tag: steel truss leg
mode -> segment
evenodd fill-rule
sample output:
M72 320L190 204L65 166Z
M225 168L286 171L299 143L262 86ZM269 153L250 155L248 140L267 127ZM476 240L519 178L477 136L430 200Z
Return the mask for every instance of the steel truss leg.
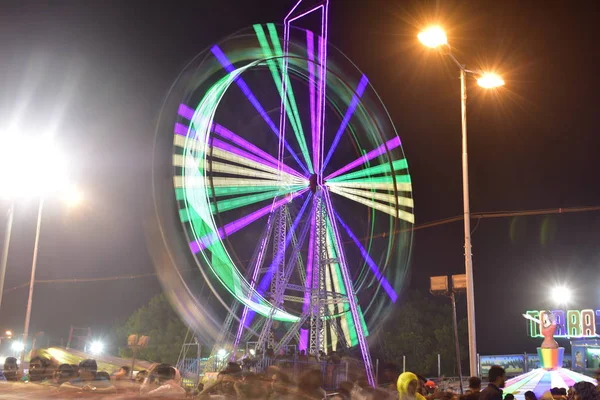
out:
M326 204L327 212L330 216L330 221L332 228L336 245L340 268L343 280L346 287L351 313L354 322L355 328L365 367L367 379L371 385L376 385L370 353L362 325L362 320L359 312L358 300L355 294L350 273L343 249L340 245L341 240L335 219L332 207L328 192L323 192L323 196Z

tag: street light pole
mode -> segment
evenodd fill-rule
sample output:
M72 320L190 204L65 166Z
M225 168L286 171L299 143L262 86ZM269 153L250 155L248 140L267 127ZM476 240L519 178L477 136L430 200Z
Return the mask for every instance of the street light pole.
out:
M2 257L0 264L0 305L1 307L3 292L4 282L6 269L7 265L8 253L10 244L11 234L13 222L14 212L14 201L12 201L7 212L7 220L5 232L3 248Z
M24 360L30 322L32 304L32 300L34 287L39 245L42 217L43 211L44 199L42 196L39 203L38 214L35 238L31 272L31 276L29 288L29 292L26 312L24 329L23 340L24 347L20 359L21 365L23 365Z
M472 261L469 194L468 161L467 130L467 102L466 71L464 66L460 64L461 96L461 116L462 138L462 175L463 189L464 229L464 241L465 271L467 279L466 291L468 326L469 354L470 376L477 376L477 357L476 334L475 309L473 267Z
M478 76L477 81L480 86L486 89L492 89L504 85L504 81L498 74L479 71L469 70L456 59L449 44L445 33L441 27L433 26L420 32L418 37L422 44L430 48L436 48L444 55L449 57L458 67L460 71L461 91L461 117L462 139L462 168L464 223L464 247L468 322L469 356L470 372L471 376L478 376L477 359L474 288L473 269L471 247L470 208L469 203L468 164L467 133L467 98L466 77L467 73Z

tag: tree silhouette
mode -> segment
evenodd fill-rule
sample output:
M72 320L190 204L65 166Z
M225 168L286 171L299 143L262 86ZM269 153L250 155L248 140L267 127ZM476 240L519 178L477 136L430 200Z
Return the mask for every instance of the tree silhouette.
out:
M145 335L150 337L148 347L139 349L136 358L153 362L165 362L175 365L188 329L171 306L163 293L152 298L148 304L138 309L129 317L125 323L115 328L115 336L119 350L119 355L125 357L132 357L132 350L127 345L127 337L131 334Z
M406 370L430 376L437 374L437 355L441 354L441 371L444 376L457 376L454 336L452 322L452 307L448 304L443 304L430 296L426 297L417 292L411 292L395 308L387 319L381 331L377 332L377 344L375 350L380 361L394 363L400 367L402 363L402 356L406 356ZM459 339L463 371L466 371L468 353L466 345L467 341L467 324L465 319L459 321Z

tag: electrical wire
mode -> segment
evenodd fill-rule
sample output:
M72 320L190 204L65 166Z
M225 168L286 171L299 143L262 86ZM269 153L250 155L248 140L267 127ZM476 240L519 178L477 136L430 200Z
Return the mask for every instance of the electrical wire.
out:
M474 213L470 214L472 219L477 219L477 224L473 230L474 232L482 219L545 215L562 214L585 212L600 211L600 206L588 206L586 207L574 207L560 208L542 209L518 211L503 211ZM65 283L83 283L145 278L158 275L155 273L144 273L146 274L128 275L122 275L106 277L90 278L68 278L56 279L36 280L34 284ZM413 232L419 230L456 222L464 220L462 215L446 218L417 225L407 228L395 231L393 233ZM29 281L20 285L4 290L7 293L24 288L29 287ZM390 233L385 232L373 236L373 238L385 238ZM344 243L353 243L353 241L345 241ZM359 240L365 240L369 238L363 238Z
M57 279L35 280L35 284L54 283L85 283L90 282L109 281L131 279L146 278L144 277L156 276L156 273L145 273L147 274L129 275L123 275L107 277L89 278L67 278ZM22 284L5 290L6 293L22 288L29 287L29 282Z
M549 215L556 214L562 214L582 212L600 211L600 206L588 206L584 207L573 207L561 208L541 209L518 211L502 211L475 213L471 213L471 219L477 219L477 220L493 218L500 218L524 216ZM463 220L463 215L457 215L459 216L450 217L413 226L409 228L400 229L393 232L394 234L408 232L412 232L423 229L438 226ZM382 238L387 237L390 233L385 232L373 236L373 238ZM363 238L360 240L367 240L368 238ZM343 243L351 243L351 241L347 241Z

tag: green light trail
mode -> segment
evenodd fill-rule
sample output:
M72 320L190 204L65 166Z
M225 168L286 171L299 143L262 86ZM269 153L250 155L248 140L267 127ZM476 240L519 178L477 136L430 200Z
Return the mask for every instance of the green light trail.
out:
M308 180L294 176L284 171L279 172L276 168L257 162L216 147L207 146L206 152L210 154L213 158L224 160L239 164L268 173L270 175L262 175L262 177L267 177L270 179L283 180L291 183L293 182L301 184L304 183L308 184ZM198 166L200 169L200 161L192 156L175 154L173 157L173 165L181 167L188 166ZM207 161L207 165L215 164L220 170L227 168L220 172L230 173L243 170L238 166L220 163L216 161L211 162ZM201 143L193 139L188 139L191 148L198 150L201 148ZM179 134L175 141L175 145L185 146L185 142L182 142L183 138ZM253 171L246 169L242 171L248 171ZM245 172L240 175L247 175ZM191 163L186 165L183 163Z
M380 183L376 181L380 179L374 178L369 181L358 180L358 181L329 182L326 182L326 186L331 187L329 188L343 187L360 188L364 189L383 190L405 192L412 192L412 187L411 183L394 182L391 178L382 178ZM410 182L410 177L408 179Z
M350 346L354 346L358 344L358 339L356 330L350 308L349 303L345 302L337 307L343 311L341 317L342 329L346 337L347 342ZM327 237L328 247L330 250L333 257L337 259L337 248L333 239L333 233L329 216L327 218ZM334 285L337 280L339 289L338 292L347 296L347 291L343 281L343 279L339 264L333 264L335 274ZM344 323L346 327L344 330Z
M265 33L263 28L260 24L253 25L260 45L267 59L267 64L272 75L280 95L284 102L286 112L304 158L311 173L315 173L310 158L303 130L291 84L288 73L284 74L286 92L284 95L282 81L280 73L277 68L277 63L283 74L284 69L282 57L283 53L274 24L267 24L271 40L273 42L274 52L270 47ZM272 58L277 57L276 61Z
M184 141L184 155L182 176L174 176L175 189L183 187L185 191L185 204L179 215L189 223L193 239L192 243L203 243L208 246L199 249L199 254L214 275L233 296L246 305L262 315L267 316L271 309L270 303L254 290L243 277L231 259L221 240L212 239L221 235L210 212L211 208L206 191L208 185L202 163L197 163L196 159L204 160L207 155L207 144L214 113L225 91L244 70L256 65L251 64L234 71L222 78L208 90L196 108L192 121L192 125L196 133L197 140L186 137ZM265 186L264 180L234 178L228 182L227 178L220 178L218 186L238 186L246 184L253 186ZM276 320L295 322L298 318L278 308L273 316ZM272 185L274 181L266 180L266 185Z
M266 191L276 190L281 187L273 184L268 186L225 186L210 188L208 193L213 197L221 197L237 195L244 194L265 192ZM183 189L179 188L175 189L176 199L178 200L183 200L185 195ZM294 191L302 189L304 187L299 185L291 187Z
M376 200L382 201L390 204L414 208L414 202L412 198L405 197L401 196L394 196L393 194L389 194L366 190L367 189L354 189L342 187L336 187L336 190L346 193L356 195L367 199Z
M393 161L391 168L389 163L382 164L377 166L371 167L355 172L343 175L330 179L329 182L335 182L351 180L353 179L382 174L389 174L393 171L399 171L408 168L406 159ZM404 176L410 176L408 175L401 175Z
M211 207L211 212L214 213L218 210L220 212L228 211L234 209L256 203L277 197L278 196L284 195L297 190L298 189L291 189L283 190L279 189L279 190L265 192L265 193L243 196L232 199L217 201L216 204L212 201L210 205Z
M377 201L346 193L342 189L344 188L338 188L334 186L329 188L330 191L344 197L377 210L383 212L411 223L414 223L414 216L413 214L403 210L397 210L395 206L392 206L377 202Z

